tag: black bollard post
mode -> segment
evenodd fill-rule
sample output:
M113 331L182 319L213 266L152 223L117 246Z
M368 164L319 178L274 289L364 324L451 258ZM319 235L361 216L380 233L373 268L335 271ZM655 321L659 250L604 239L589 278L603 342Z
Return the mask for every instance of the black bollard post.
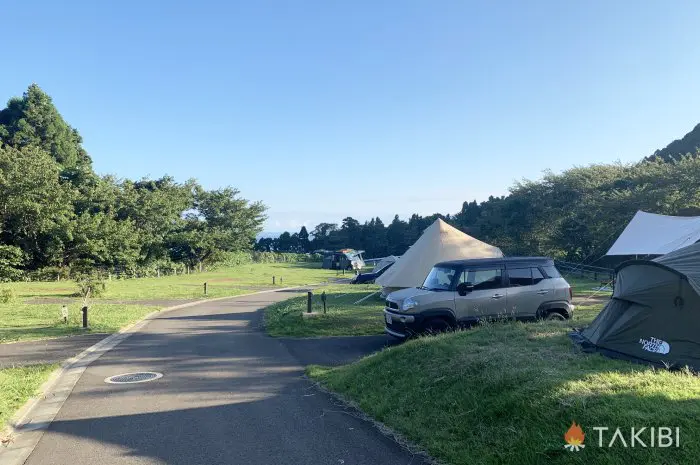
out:
M81 308L82 314L82 327L84 328L88 328L88 308L89 307L85 306Z
M275 284L276 279L274 275L272 278L272 284L275 285Z
M203 286L204 292L205 297L207 294L208 289L207 288L207 282L204 282Z
M323 304L323 313L326 314L326 293L327 292L323 291L321 297Z
M313 294L312 291L308 291L307 294L307 313L311 313L312 311L312 298Z

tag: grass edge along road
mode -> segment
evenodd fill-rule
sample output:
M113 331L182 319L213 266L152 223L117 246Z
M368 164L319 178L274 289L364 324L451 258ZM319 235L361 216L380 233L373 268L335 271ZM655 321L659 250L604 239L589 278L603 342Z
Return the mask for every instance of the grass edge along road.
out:
M5 433L7 424L17 410L31 398L36 395L38 390L44 382L48 379L50 375L59 365L57 364L42 364L22 367L16 367L0 369L0 438L5 439Z
M155 278L141 278L108 282L105 295L89 302L89 332L115 332L156 310L190 300L234 296L266 289L273 289L322 282L336 278L336 271L320 269L320 263L272 263L268 264L249 264L203 273ZM72 281L54 282L17 282L2 284L1 288L11 289L16 296L12 302L0 304L0 343L42 339L87 333L81 326L81 299L70 296L78 289ZM61 321L61 307L64 303L68 306L69 317L67 325ZM156 305L138 305L139 300L125 300L121 299L143 299ZM207 296L203 294L203 282L208 283ZM271 284L274 275L276 285Z
M549 463L575 464L596 463L616 464L639 463L693 463L700 454L700 439L697 419L700 415L700 378L688 372L672 372L579 352L567 337L571 324L556 322L521 323L508 322L487 324L469 330L416 339L369 356L353 364L334 368L313 366L306 368L309 376L358 405L363 411L422 447L432 456L452 464ZM616 427L623 428L629 445L630 427L680 427L680 448L625 448L619 442L611 448L599 448L595 426L608 426L611 432L605 439L606 446ZM566 451L563 436L574 420L586 433L585 448L579 452Z
M327 313L318 315L312 318L304 318L301 314L307 311L307 295L299 296L279 302L265 308L264 313L264 325L268 334L277 337L352 336L383 334L384 322L382 315L383 300L378 297L379 287L374 285L356 285L344 284L327 286L313 291L312 308L314 312L323 312L323 304L321 298L321 293L326 292L326 301ZM354 303L373 293L377 293L359 304Z

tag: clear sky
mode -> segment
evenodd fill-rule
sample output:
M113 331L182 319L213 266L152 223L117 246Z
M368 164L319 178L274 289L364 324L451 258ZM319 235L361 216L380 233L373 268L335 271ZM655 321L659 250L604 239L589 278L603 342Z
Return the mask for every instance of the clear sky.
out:
M688 132L700 121L700 1L462 1L458 0L330 1L96 1L2 0L3 59L0 68L0 101L20 94L34 81L49 93L67 121L80 130L97 172L131 178L169 174L181 181L194 176L206 187L238 186L246 198L264 201L270 208L266 230L278 231L352 216L364 221L368 217L458 212L463 201L505 194L516 179L539 177L545 168L560 171L574 165L640 159Z

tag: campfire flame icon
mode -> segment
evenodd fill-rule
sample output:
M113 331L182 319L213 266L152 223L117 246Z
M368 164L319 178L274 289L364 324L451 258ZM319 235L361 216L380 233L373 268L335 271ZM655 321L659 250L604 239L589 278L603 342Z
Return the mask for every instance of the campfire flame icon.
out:
M577 425L574 420L571 426L564 435L564 439L568 443L563 447L570 451L578 451L586 446L583 443L585 438L585 434L579 425Z

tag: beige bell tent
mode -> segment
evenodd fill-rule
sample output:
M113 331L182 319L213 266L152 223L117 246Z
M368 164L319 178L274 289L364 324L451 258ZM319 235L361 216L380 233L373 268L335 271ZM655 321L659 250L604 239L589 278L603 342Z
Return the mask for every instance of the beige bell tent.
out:
M449 225L441 219L437 219L432 225L425 229L421 236L394 265L375 281L384 288L382 293L385 295L394 290L404 288L421 286L429 272L435 264L442 261L462 259L479 258L502 257L503 254L499 248L478 240Z

